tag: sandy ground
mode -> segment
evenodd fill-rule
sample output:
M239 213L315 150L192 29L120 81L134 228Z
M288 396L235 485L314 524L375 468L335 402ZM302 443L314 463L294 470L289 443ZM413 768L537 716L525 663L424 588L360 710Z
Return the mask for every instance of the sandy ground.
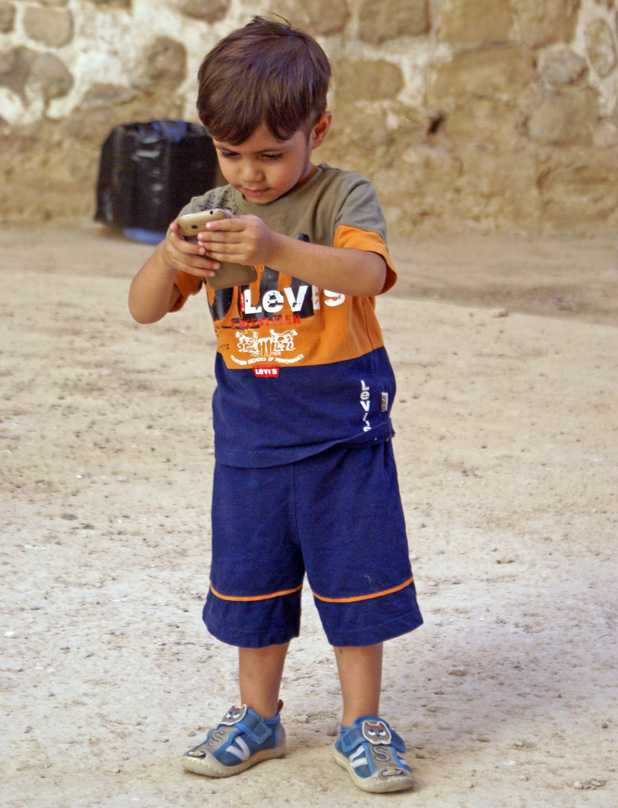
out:
M330 758L340 706L334 663L307 592L302 637L292 645L282 692L290 755L223 782L184 773L178 759L236 699L235 652L209 639L200 620L208 580L210 479L213 460L209 402L213 386L213 339L206 307L201 298L153 327L136 326L125 308L129 280L151 250L85 221L76 226L49 225L32 234L19 226L0 229L2 533L2 707L0 802L3 808L253 806L364 806L378 802L427 808L615 808L618 804L617 669L618 566L615 553L617 512L618 256L615 239L576 240L475 237L395 243L402 279L396 291L378 302L386 339L399 378L395 445L424 627L387 645L383 713L406 739L418 782L415 792L383 797L360 793Z

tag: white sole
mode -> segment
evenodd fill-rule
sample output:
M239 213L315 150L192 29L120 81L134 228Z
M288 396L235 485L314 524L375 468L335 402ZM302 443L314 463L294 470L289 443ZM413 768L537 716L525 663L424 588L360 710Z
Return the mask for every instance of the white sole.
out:
M414 779L412 774L396 775L388 779L381 779L375 776L367 778L363 778L356 774L347 757L336 749L334 749L334 759L336 763L347 771L355 785L361 790L372 793L387 793L412 789L414 785Z
M208 752L205 757L201 758L184 755L181 761L184 769L193 773L215 778L229 777L243 772L264 760L284 757L286 753L286 737L284 729L280 726L280 736L278 744L273 748L259 751L246 760L234 766L226 766L222 764Z

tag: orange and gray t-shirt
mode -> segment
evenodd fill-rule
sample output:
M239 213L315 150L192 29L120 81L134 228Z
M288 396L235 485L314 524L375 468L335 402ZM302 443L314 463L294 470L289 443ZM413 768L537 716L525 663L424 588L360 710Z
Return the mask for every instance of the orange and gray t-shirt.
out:
M264 467L293 462L340 443L352 444L387 441L392 435L390 411L395 392L394 377L375 312L375 298L355 297L319 289L294 277L293 265L285 274L260 265L257 280L249 285L214 291L194 276L179 272L175 283L182 294L177 309L204 284L218 342L216 365L217 388L213 400L216 459L223 464L247 467ZM231 186L220 187L192 200L181 213L191 213L217 207L227 208L237 215L256 214L274 231L317 244L370 251L380 254L388 264L384 292L393 285L397 277L385 244L386 225L373 184L354 172L339 170L322 163L317 172L303 187L265 206L248 202Z

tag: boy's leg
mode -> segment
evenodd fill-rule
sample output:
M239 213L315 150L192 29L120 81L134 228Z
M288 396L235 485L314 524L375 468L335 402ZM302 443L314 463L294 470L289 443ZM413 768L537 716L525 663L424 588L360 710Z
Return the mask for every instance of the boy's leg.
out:
M383 649L383 643L370 646L352 647L336 647L335 651L343 699L343 721L334 752L336 762L348 771L354 783L363 790L371 792L399 791L411 788L414 782L412 771L401 755L406 749L404 742L379 715Z
M254 649L243 647L239 648L239 668L240 690L242 706L231 708L217 727L209 732L205 741L187 752L183 757L184 769L211 777L228 777L239 773L261 761L285 756L286 736L279 717L278 696L285 659L289 643Z
M342 692L343 704L342 726L346 727L351 726L356 719L362 716L377 716L379 711L382 671L383 644L356 647L352 646L334 648Z
M335 447L299 464L298 483L303 485L299 506L303 557L316 604L329 641L335 649L343 698L343 722L334 749L336 762L348 771L354 783L363 790L371 792L397 791L411 788L414 782L412 771L403 757L406 747L400 736L379 715L383 642L411 631L423 623L416 600L403 513L391 443L362 447Z
M239 648L239 678L241 703L252 709L263 718L274 718L278 711L279 692L284 665L289 643L278 645L272 645L262 648Z

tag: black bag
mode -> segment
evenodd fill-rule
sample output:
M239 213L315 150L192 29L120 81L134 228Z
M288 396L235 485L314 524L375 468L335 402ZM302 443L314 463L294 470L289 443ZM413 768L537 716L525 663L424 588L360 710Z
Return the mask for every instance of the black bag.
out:
M216 153L210 137L203 127L188 122L164 120L121 125L113 128L102 146L97 185L95 220L113 227L123 228L130 237L148 241L163 238L171 221L177 216L181 208L194 196L200 195L216 186L218 176ZM148 238L150 233L157 238Z

